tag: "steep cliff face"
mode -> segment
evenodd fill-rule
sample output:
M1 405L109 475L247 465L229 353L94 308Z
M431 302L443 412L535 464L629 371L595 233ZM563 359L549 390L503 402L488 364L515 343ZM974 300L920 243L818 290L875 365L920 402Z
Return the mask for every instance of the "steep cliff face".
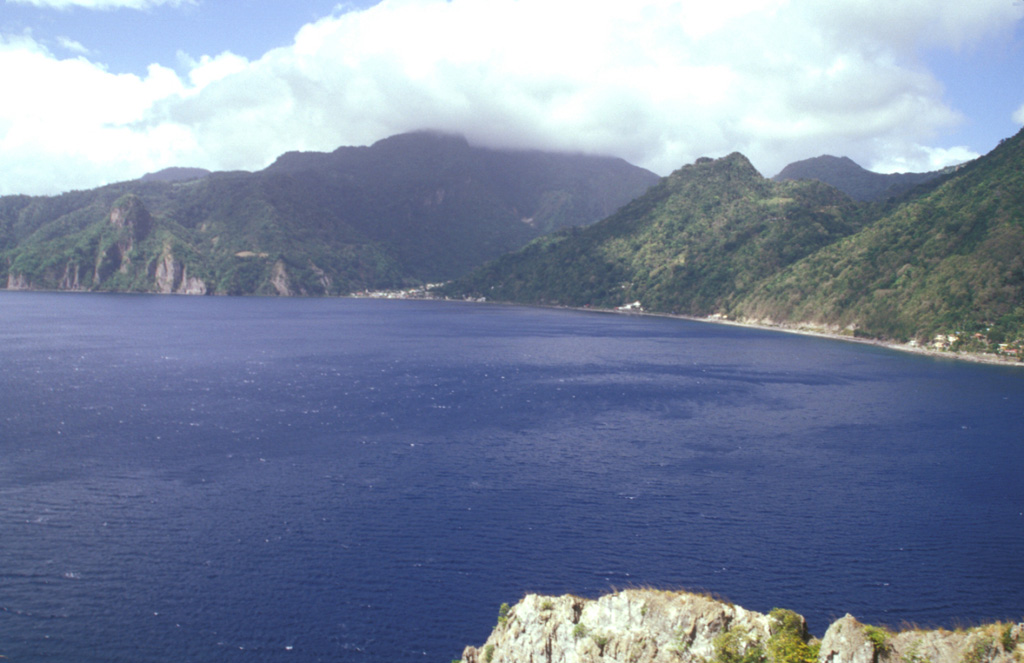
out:
M118 199L112 207L109 219L110 226L114 229L114 241L99 252L96 258L93 280L96 284L109 277L113 271L128 275L131 268L131 257L136 244L144 239L149 233L153 224L151 216L141 200L136 195L128 194Z
M76 233L33 244L32 250L19 254L9 263L6 278L7 289L17 290L121 291L206 295L211 289L202 258L191 244L176 237L175 233L151 215L141 198L127 193L115 200L103 215Z
M80 291L85 289L82 283L82 266L70 261L65 266L64 274L59 287L62 290Z
M172 249L166 245L161 255L151 266L151 274L156 292L167 294L173 293L180 294L186 294L203 295L207 294L208 288L206 284L202 279L189 275L188 266L174 256Z
M766 615L701 595L653 590L625 590L593 600L570 596L554 597L529 595L499 616L499 623L482 647L467 647L462 656L462 663L925 663L1024 663L1024 624L996 624L953 632L910 630L897 633L859 623L849 615L832 624L820 642L808 635L804 618L792 611L777 609Z
M152 226L152 217L138 196L131 194L126 194L117 200L112 207L110 215L110 224L116 228L127 230L130 238L136 240L144 238L149 232Z
M31 285L23 274L11 272L8 275L8 279L6 288L9 290L27 290L31 289Z
M290 284L290 280L284 262L279 260L274 263L271 273L270 283L274 288L277 294L281 296L289 296L293 294Z

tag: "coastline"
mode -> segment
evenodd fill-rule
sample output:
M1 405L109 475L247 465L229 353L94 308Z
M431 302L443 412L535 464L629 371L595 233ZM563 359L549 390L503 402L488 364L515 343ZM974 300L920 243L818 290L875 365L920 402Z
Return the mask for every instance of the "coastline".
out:
M735 320L717 316L699 316L645 311L641 309L620 310L611 308L572 306L548 304L527 304L496 300L460 299L432 296L429 286L403 290L367 292L336 296L341 298L364 299L391 299L406 300L411 299L496 304L634 316L650 316L779 332L863 344L935 358L1010 367L1024 367L1024 360L987 353L937 350L921 346L836 333L806 324L793 325ZM184 295L184 293L163 293L149 292L95 291L0 288L4 292L31 292L148 295ZM275 297L280 295L245 295L254 296ZM232 295L207 295L203 296L232 296Z
M596 311L619 314L661 317L771 331L863 344L914 354L936 358L1012 367L1024 367L1024 362L990 353L983 353L935 350L917 345L840 334L804 325L769 324L735 320L713 316L703 317L641 311L623 311L608 309L565 307L585 311Z
M795 325L734 320L718 316L698 316L646 311L634 308L623 309L545 304L529 304L507 301L467 298L461 299L433 296L429 287L410 291L382 291L357 296L361 298L386 299L424 299L519 306L622 315L649 316L725 325L808 336L869 345L934 358L1010 367L1024 367L1024 360L987 353L937 350L921 346L836 333L806 323Z
M440 300L520 306L620 315L657 317L731 326L793 334L869 345L892 350L935 358L1010 367L1024 367L1024 361L988 353L942 351L911 344L841 334L805 324L801 325L792 325L734 320L718 316L701 316L655 312L634 309L623 310L600 307L567 306L546 304L526 304L493 300L433 298Z

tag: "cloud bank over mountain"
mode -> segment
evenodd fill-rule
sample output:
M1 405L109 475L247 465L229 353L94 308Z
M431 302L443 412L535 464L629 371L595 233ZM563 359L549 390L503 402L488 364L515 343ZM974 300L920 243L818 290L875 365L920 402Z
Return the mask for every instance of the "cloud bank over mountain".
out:
M664 174L701 156L743 151L762 172L772 175L791 161L826 152L847 155L873 169L928 171L978 155L970 146L936 147L936 138L964 119L945 97L942 83L921 57L929 49L966 49L983 42L1007 38L1024 12L1023 5L1002 0L909 0L884 6L862 0L741 0L713 5L667 0L624 2L563 0L386 0L369 8L346 10L305 25L290 44L253 60L228 52L191 57L182 53L177 64L152 64L144 75L116 73L84 51L36 40L30 32L0 37L0 84L6 90L0 111L0 193L48 193L130 178L171 165L226 169L259 169L287 150L330 150L340 145L368 144L387 135L424 128L464 133L471 142L484 146L552 149L612 154ZM156 4L146 0L77 0L75 4L142 6Z

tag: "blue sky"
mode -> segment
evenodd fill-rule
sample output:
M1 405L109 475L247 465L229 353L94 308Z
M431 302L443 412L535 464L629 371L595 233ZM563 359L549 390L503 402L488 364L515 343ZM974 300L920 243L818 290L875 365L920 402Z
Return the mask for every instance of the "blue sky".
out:
M144 75L152 62L174 67L180 50L195 57L229 51L255 60L272 48L288 46L303 25L333 14L336 8L349 7L355 9L377 4L371 0L343 5L333 0L313 0L295 3L276 0L223 0L156 5L141 9L124 6L101 10L70 4L61 9L43 3L4 1L0 12L0 29L5 35L29 30L38 40L57 45L61 39L73 39L90 51L90 59L107 64L112 72ZM63 55L73 54L63 48Z
M398 132L429 128L462 133L474 143L486 146L580 151L615 155L663 174L701 157L743 152L768 176L792 161L822 154L845 155L876 171L925 171L980 156L1024 125L1024 2L1017 0L735 0L725 3L683 0L377 0L287 2L275 0L0 0L0 194L50 194L132 178L171 165L256 170L287 150L331 150L339 146L368 144Z
M968 45L959 49L935 49L924 56L925 63L944 85L944 101L964 115L963 121L936 142L948 147L957 144L966 144L983 153L993 148L1000 140L1016 133L1024 123L1024 118L1015 119L1014 115L1024 106L1024 22L1018 20L1010 37Z

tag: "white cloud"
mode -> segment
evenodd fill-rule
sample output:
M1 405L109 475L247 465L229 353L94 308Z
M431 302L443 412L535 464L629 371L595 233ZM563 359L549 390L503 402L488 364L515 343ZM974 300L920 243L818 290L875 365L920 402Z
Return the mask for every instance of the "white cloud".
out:
M134 127L156 100L181 93L184 88L174 71L152 65L145 78L129 75L114 75L82 58L60 60L28 36L0 41L0 88L6 91L0 106L0 169L3 175L0 193L42 192L94 186L100 182L138 177L138 168L172 158L189 156L194 150L194 142L186 128L172 126Z
M936 171L949 166L961 164L979 157L978 153L965 146L958 146L950 148L937 148L918 145L911 145L903 148L900 156L869 164L868 168L876 172L885 173L920 172Z
M75 7L90 9L105 10L121 8L142 9L165 5L176 6L184 4L192 4L193 0L5 0L13 4L29 5L41 8L60 9L69 9Z
M205 55L196 60L189 57L183 53L179 53L179 61L189 69L188 77L193 87L191 93L194 93L212 83L231 75L244 72L249 65L249 61L245 58L229 52L224 52L214 57Z
M1001 32L1020 18L1020 7L1004 0L904 0L882 10L874 0L737 0L715 4L671 0L386 0L368 9L347 11L304 26L291 46L272 50L254 62L229 53L180 61L185 76L154 66L145 77L116 76L84 59L60 60L27 38L0 43L0 83L19 100L0 104L0 193L69 186L55 177L49 182L13 177L15 153L32 162L99 163L70 181L128 178L165 165L193 165L217 169L260 168L286 150L331 150L340 145L368 143L395 133L424 127L460 132L477 144L610 153L665 174L699 156L741 151L769 176L791 161L825 153L849 155L860 163L919 170L972 154L966 147L940 151L926 145L962 119L944 102L942 84L919 63L917 48L960 48ZM40 80L49 92L35 93Z
M1024 125L1024 103L1015 112L1012 118L1014 122Z
M75 40L65 37L58 37L57 42L60 47L66 51L80 55L89 55L90 53L89 49L79 42Z

